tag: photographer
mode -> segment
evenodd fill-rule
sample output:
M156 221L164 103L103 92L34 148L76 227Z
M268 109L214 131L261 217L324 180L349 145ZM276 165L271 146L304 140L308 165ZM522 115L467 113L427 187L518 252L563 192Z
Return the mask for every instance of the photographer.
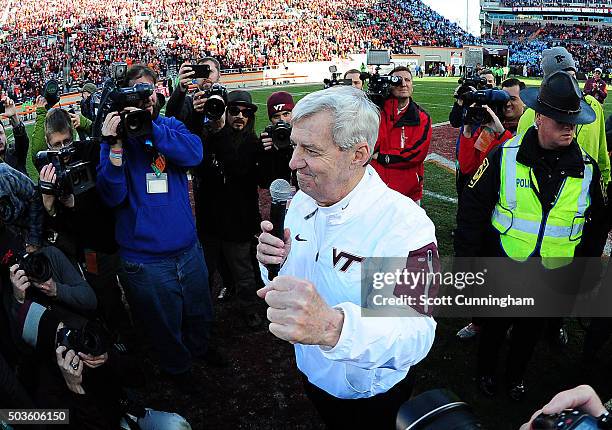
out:
M13 145L9 145L5 125L0 120L0 162L4 162L22 173L27 175L26 166L26 161L29 145L29 141L24 123L19 118L14 101L8 97L4 97L0 102L4 109L4 113L8 118L12 128L13 137L14 141Z
M195 64L200 65L208 65L210 72L207 77L200 77L194 78L196 72L189 66L194 62L184 63L180 68L178 78L179 82L176 89L172 93L167 102L165 115L168 117L174 117L183 122L193 133L200 134L205 121L204 108L207 98L205 98L206 90L210 88L213 84L218 83L220 79L220 65L217 59L210 57L206 57L197 61ZM193 82L196 86L196 92L192 95L187 94L189 87ZM216 121L216 124L210 124L217 129L221 129L223 125L220 121Z
M351 85L356 88L362 90L363 90L363 81L361 78L361 73L359 70L355 69L351 69L344 73L344 79L350 79L351 81Z
M211 275L217 270L223 257L233 279L243 319L250 328L258 328L263 320L258 313L256 296L257 286L255 270L251 261L252 238L258 230L260 219L258 203L258 186L269 188L271 172L266 171L275 152L272 148L265 152L254 131L256 106L252 102L251 96L247 91L236 90L228 93L228 104L224 128L220 132L212 134L206 141L204 159L195 171L200 183L196 194L198 230L206 251L206 259Z
M207 353L209 328L212 320L212 307L208 283L208 275L202 249L197 236L188 193L186 169L198 165L202 159L202 141L177 120L158 115L160 107L155 92L151 91L147 98L138 102L138 108L130 107L125 109L130 115L134 113L139 118L148 117L151 136L128 137L124 132L125 112L110 111L103 121L100 163L97 168L97 189L104 203L115 210L116 222L116 234L121 260L120 277L136 320L142 323L159 359L161 369L184 390L198 389L193 384L191 370L193 357L203 356ZM125 83L133 88L139 84L149 89L154 88L157 81L157 74L144 65L135 65L127 70Z
M274 158L273 164L268 172L270 178L274 179L281 178L291 182L291 171L289 167L289 162L293 152L289 137L291 130L291 113L295 104L292 95L286 92L276 92L271 94L267 101L267 110L271 125L267 127L265 131L261 133L261 139L264 150L269 152Z
M525 89L525 84L517 79L510 79L502 82L502 88L510 98L498 112L503 114L501 120L491 106L483 105L491 120L484 124L474 124L469 122L464 124L459 143L458 158L459 170L457 174L457 183L458 195L460 195L463 188L490 152L497 146L515 135L519 120L525 107L520 98L520 91Z
M116 278L119 269L118 246L115 239L114 218L111 210L103 205L97 192L93 186L77 196L59 188L58 179L60 172L56 171L56 166L46 158L41 163L37 158L36 166L40 171L40 181L43 194L42 199L46 215L44 221L46 236L51 244L59 248L74 262L79 264L84 270L85 277L94 289L98 298L99 312L109 326L119 332L126 330L128 325L128 317L121 300L121 291ZM73 115L62 109L54 108L49 111L44 121L44 132L47 149L51 151L69 150L74 149L74 153L63 160L68 163L82 160L88 163L93 182L94 167L99 163L99 145L92 141L79 142L78 146L73 141L74 129ZM70 179L64 177L62 187L71 186L66 183Z
M401 85L391 87L391 97L385 100L381 115L378 139L375 146L372 158L372 165L385 183L391 188L411 198L419 204L422 197L424 168L423 164L429 148L432 133L431 124L431 119L427 113L412 100L413 89L412 74L409 68L402 66L394 68L390 75L401 77Z
M96 93L97 89L96 85L92 82L88 82L83 85L81 92L80 111L83 116L91 121L95 120L95 114L91 110L91 98L94 93Z
M190 430L189 424L179 415L166 413L143 408L128 389L145 385L145 380L140 361L118 350L113 346L108 334L101 325L77 315L43 307L34 302L27 301L18 309L21 316L19 330L23 340L36 355L36 368L30 370L37 373L39 381L35 389L39 407L53 409L69 409L69 423L59 428L99 430L122 428L185 430Z

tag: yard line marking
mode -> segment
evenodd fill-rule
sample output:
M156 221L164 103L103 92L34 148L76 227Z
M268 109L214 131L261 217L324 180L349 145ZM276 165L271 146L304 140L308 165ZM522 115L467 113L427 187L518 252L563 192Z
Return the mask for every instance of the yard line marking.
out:
M450 125L450 121L445 121L447 122L443 122L435 124L432 125L432 128L442 127L443 126Z
M430 161L435 163L439 165L452 171L455 171L455 163L448 159L438 154L434 153L429 153L426 158L425 161Z
M432 192L428 190L424 190L423 193L426 196L434 198L451 203L457 204L458 202L457 198L449 197L438 193Z

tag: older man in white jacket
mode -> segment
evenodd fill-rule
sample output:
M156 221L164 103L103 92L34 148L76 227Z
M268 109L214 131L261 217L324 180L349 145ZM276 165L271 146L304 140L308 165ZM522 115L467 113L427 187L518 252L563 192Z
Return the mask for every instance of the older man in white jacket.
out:
M368 163L377 137L379 120L378 108L361 92L351 87L337 87L310 94L298 102L293 111L291 140L295 148L289 167L297 172L300 190L292 200L286 216L284 242L271 234L273 224L263 221L257 252L266 286L257 292L268 304L269 329L276 336L294 344L298 368L304 374L306 392L329 428L392 428L399 405L409 397L411 389L407 376L410 367L424 358L433 344L436 322L419 307L408 316L363 316L362 267L372 257L400 257L409 268L433 271L438 259L434 225L422 209L410 199L388 188ZM269 283L266 265L281 264L280 274ZM415 289L421 292L429 287L422 285Z

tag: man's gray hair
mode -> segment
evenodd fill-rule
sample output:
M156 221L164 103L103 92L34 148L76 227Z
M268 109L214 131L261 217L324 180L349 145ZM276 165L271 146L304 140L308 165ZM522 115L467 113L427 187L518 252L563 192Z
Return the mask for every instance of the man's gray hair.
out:
M364 92L351 86L338 86L312 93L299 100L293 109L291 122L295 123L323 111L327 111L331 114L332 134L334 143L343 150L347 150L362 142L366 142L372 152L377 139L380 120L380 115L378 107L370 101Z

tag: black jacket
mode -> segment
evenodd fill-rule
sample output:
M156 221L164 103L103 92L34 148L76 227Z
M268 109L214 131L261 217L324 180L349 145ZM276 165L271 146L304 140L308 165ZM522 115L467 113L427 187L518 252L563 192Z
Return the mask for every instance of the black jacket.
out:
M166 105L165 116L170 117L174 117L184 123L187 128L194 134L201 135L204 123L204 116L202 113L198 112L193 109L193 101L192 96L188 95L177 87L172 93L168 100Z
M202 163L195 169L196 183L195 195L198 230L202 238L212 237L239 242L250 241L260 229L260 218L258 200L258 186L265 187L270 183L272 172L270 168L270 154L264 150L260 141L252 131L236 131L227 125L219 132L203 138L204 146L204 155Z
M457 228L455 236L455 256L460 257L496 257L505 255L500 243L500 233L491 225L491 217L495 206L499 199L501 159L502 150L500 145L487 158L489 164L483 173L479 171L464 189L457 213ZM568 148L556 151L542 149L538 143L537 131L532 127L526 133L517 155L517 161L532 168L541 190L539 197L543 209L550 208L565 176L579 177L584 168L584 162L579 146L574 140ZM575 252L575 257L598 257L602 254L608 231L608 219L609 215L600 184L600 172L595 161L589 157L594 172L589 191L591 199L591 204L587 211L585 225L582 238Z
M26 161L29 148L29 139L27 135L25 126L22 122L17 126L13 128L14 144L7 147L5 152L4 161L10 166L28 176L26 169Z

